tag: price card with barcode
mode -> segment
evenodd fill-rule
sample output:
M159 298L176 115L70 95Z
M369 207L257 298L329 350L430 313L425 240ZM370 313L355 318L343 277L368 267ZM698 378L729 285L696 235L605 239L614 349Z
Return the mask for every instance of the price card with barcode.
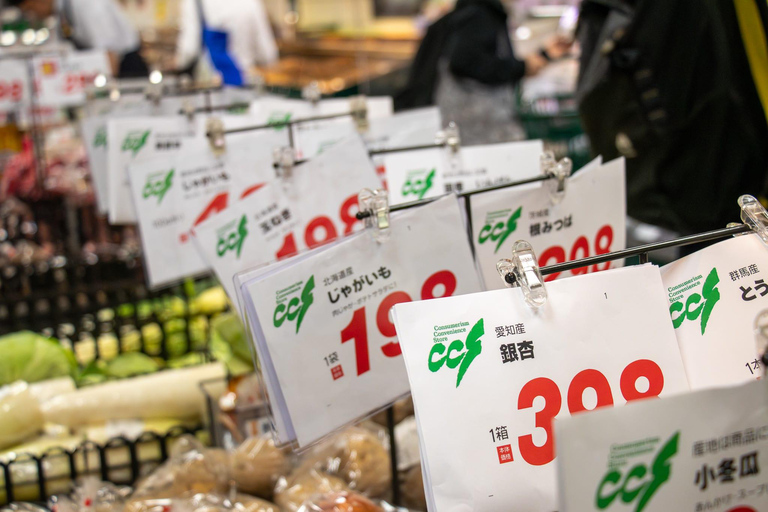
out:
M618 159L604 165L596 160L568 179L565 195L558 204L552 199L548 182L497 190L470 196L472 236L476 257L487 289L497 289L505 287L496 270L496 263L501 259L511 257L511 248L515 241L522 239L530 241L541 267L607 253L625 248L626 240L625 226L626 212L624 160ZM604 270L620 265L622 262L609 262L546 276L547 281Z
M192 235L197 225L225 210L228 206L258 189L274 178L270 145L273 134L264 133L229 145L223 154L215 156L207 146L201 146L182 153L132 165L129 171L134 201L137 207L143 249L147 264L150 285L154 287L207 271L209 266L193 246Z
M359 137L352 137L294 169L292 179L280 179L230 206L219 214L196 226L195 233L198 248L202 256L214 270L233 302L237 302L232 276L241 271L295 255L300 251L317 247L359 229L363 225L355 216L358 211L358 194L365 188L377 189L379 183L365 149Z
M463 230L462 214L456 197L447 197L422 207L392 215L390 239L379 244L368 232L356 234L328 247L319 249L278 265L241 284L249 322L271 400L279 442L294 442L303 447L350 423L376 411L408 393L408 384L395 329L388 316L392 306L398 303L473 292L480 289L468 242Z
M733 512L763 512L768 504L768 389L765 382L753 382L739 386L694 392L662 400L650 400L613 410L604 410L556 422L558 453L558 472L561 492L559 510L565 512L710 511Z
M65 55L48 55L35 58L33 62L38 90L40 104L44 106L60 107L75 106L84 104L86 99L86 88L92 85L95 78L99 75L111 76L112 72L106 51L100 50L70 52Z
M526 303L521 288L508 289L395 306L393 316L408 372L419 428L425 484L430 509L445 512L466 510L540 512L556 511L555 444L552 420L602 407L611 407L646 398L671 395L689 389L666 306L659 269L651 264L555 281L547 284L548 301L536 311Z
M0 61L0 112L15 112L24 105L29 105L29 92L30 88L29 75L26 62L22 60L8 59L4 59Z
M668 306L690 382L693 389L737 384L760 378L763 369L758 356L754 330L756 316L768 308L768 250L755 233L726 240L697 252L662 268L662 274L668 299Z

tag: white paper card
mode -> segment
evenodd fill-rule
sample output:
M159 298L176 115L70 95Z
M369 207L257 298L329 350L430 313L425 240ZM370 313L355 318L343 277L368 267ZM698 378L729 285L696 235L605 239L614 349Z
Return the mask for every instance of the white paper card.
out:
M276 421L278 439L282 442L296 440L301 448L349 423L374 412L408 393L408 384L394 327L388 316L390 308L398 302L473 292L479 289L457 199L448 197L437 202L392 216L391 240L379 244L367 233L359 233L330 246L298 257L243 285L249 320L265 378L269 381L273 412L283 419Z
M756 316L768 308L768 250L755 233L720 242L661 268L668 299L669 309L692 389L738 384L759 378L763 374L758 358L754 328Z
M278 180L240 201L234 203L227 209L197 226L195 230L198 250L212 268L227 291L233 303L237 303L233 280L233 276L241 271L295 255L300 251L316 247L352 232L363 225L355 216L359 210L357 196L363 188L379 188L379 183L365 148L358 137L340 143L323 154L295 168L293 178Z
M658 267L646 265L551 282L547 286L549 297L545 305L535 311L525 303L521 288L510 289L396 306L393 313L406 364L419 425L425 483L430 511L488 511L552 512L556 506L555 452L552 425L553 418L649 396L664 396L689 389L680 355L668 315ZM651 387L642 391L643 376L651 380Z
M496 263L503 258L510 258L512 245L518 240L527 240L534 248L540 267L574 260L624 249L626 242L626 211L624 159L618 159L604 165L594 162L569 179L564 199L556 205L551 201L546 182L481 193L470 197L472 236L476 258L487 289L501 289L505 286L496 269ZM621 260L547 276L545 281L607 269L622 265Z
M765 382L754 382L742 386L696 392L661 400L649 400L613 410L604 410L556 422L558 450L558 470L561 492L559 510L565 512L602 511L606 512L677 511L763 512L768 504L768 387Z
M112 72L106 51L100 50L88 50L68 53L63 56L56 55L42 56L34 59L35 76L38 88L39 104L43 106L58 107L78 106L84 104L86 100L86 89L93 84L95 78L99 75L111 76Z
M269 142L273 135L266 133L253 139L230 144L222 155L216 156L205 146L171 156L137 164L129 169L134 202L137 206L143 250L147 263L150 286L156 287L207 271L209 267L193 245L192 235L197 225L217 215L243 196L253 192L273 179L272 156Z
M0 62L0 112L15 112L25 105L29 105L29 72L26 61L10 59L2 59Z

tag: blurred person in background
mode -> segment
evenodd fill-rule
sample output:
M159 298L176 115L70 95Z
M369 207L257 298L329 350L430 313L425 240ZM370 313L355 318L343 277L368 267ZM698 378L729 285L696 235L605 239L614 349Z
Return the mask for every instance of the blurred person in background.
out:
M523 77L535 75L552 60L562 57L570 45L560 38L552 40L545 49L521 59L515 56L511 39L507 10L500 0L457 0L454 10L430 26L416 56L407 88L395 99L397 109L413 108L437 104L445 122L456 122L460 129L462 142L468 144L494 143L525 139L525 134L516 114L516 100L515 87Z
M252 67L257 65L266 66L273 64L279 59L278 50L266 11L261 0L182 0L181 9L180 30L178 38L176 60L177 69L183 74L195 75L196 68L204 62L208 63L202 56L208 57L214 68L220 73L225 84L238 86L244 84Z
M594 153L609 159L626 156L628 214L637 220L685 234L724 228L727 223L739 220L738 196L748 194L758 197L765 192L768 173L768 44L765 37L768 24L768 2L764 0L583 0L578 37L582 51L577 97L582 121Z
M69 41L79 50L104 50L108 52L114 75L120 78L129 78L146 77L149 73L148 67L139 52L141 43L138 31L133 27L114 0L7 0L7 5L19 7L24 13L42 20L55 15L58 19L62 38Z

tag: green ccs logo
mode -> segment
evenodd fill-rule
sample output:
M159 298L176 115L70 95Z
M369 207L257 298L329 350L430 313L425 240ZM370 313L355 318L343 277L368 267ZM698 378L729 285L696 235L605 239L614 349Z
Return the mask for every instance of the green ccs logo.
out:
M151 197L156 196L158 199L158 205L161 203L168 190L172 187L172 183L175 170L173 169L166 173L161 172L157 173L153 173L148 176L142 194L145 200Z
M448 336L465 332L470 323L464 322L443 326L436 326L434 332L434 343L429 353L428 360L428 367L431 372L435 373L445 366L451 369L458 369L456 384L457 389L464 376L472 363L482 351L482 342L481 338L484 334L484 320L480 319L471 329L463 342L458 339L451 342L446 350Z
M670 310L674 328L679 328L686 320L695 321L700 318L701 334L704 334L713 309L721 297L718 287L720 280L716 268L713 268L708 275L700 292L693 293L683 300L685 292L701 285L702 275L693 278L677 286L668 288L671 305Z
M671 475L671 459L678 453L679 430L659 450L649 468L646 463L639 463L635 465L624 475L620 468L614 467L607 472L597 489L596 498L596 505L599 510L604 510L610 507L618 497L625 504L636 503L635 512L642 512L656 493L669 479ZM658 438L643 442L611 447L611 452L612 463L626 464L626 458L647 453L651 447L649 443L658 443Z
M134 156L143 148L147 141L150 134L150 130L145 131L137 131L128 133L121 147L122 151L132 151Z
M478 239L478 244L483 245L489 240L496 243L494 253L498 252L505 241L517 228L517 222L521 216L522 210L522 206L513 212L509 209L489 212L486 217L486 222L484 226L480 231Z
M296 333L298 333L304 318L309 308L314 303L313 292L315 286L314 277L312 275L306 283L301 281L287 288L277 292L277 306L273 315L273 323L276 328L280 328L287 319L290 322L296 321ZM295 296L300 289L300 295Z
M280 131L286 128L288 122L292 119L292 112L272 112L268 118L267 125L273 126L275 131Z
M94 148L104 147L105 149L107 146L107 129L104 127L98 129L95 135L93 143Z
M236 251L236 258L240 258L242 247L245 240L249 233L247 226L247 215L243 214L239 222L235 221L230 222L218 231L217 255L221 258L228 252L232 250Z
M402 188L402 194L405 198L410 195L415 195L419 201L423 199L426 194L432 187L436 172L436 169L428 170L419 170L409 171L405 182Z

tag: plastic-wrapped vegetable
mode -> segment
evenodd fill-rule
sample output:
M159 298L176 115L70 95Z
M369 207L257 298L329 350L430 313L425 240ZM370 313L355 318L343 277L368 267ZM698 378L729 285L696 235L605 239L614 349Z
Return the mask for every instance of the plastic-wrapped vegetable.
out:
M159 468L145 479L138 483L132 500L165 499L177 498L200 493L225 493L229 488L229 456L224 450L216 449L205 449L200 442L191 436L187 436L177 445L172 456Z
M378 506L361 494L353 492L342 492L338 493L331 493L326 495L318 496L306 502L300 507L299 512L383 512L383 509Z
M273 440L265 436L247 438L232 454L232 477L240 491L267 499L272 499L274 487L279 477L287 474L291 466L285 450L275 447Z
M181 419L199 417L204 409L204 397L199 385L201 381L223 379L225 375L225 369L219 362L204 366L159 372L151 375L138 377L128 380L104 383L59 396L44 403L42 409L47 422L61 424L71 427L111 420L136 418L145 419L174 417Z
M299 473L311 468L319 470L339 477L345 481L351 489L361 492L373 497L380 497L390 488L391 476L391 461L388 449L388 439L385 431L372 423L367 423L365 427L361 426L351 427L318 446L307 454L295 473Z
M304 502L319 494L324 494L350 490L344 481L340 479L321 472L316 470L310 470L292 476L288 478L280 478L275 489L275 503L280 507L283 512L297 512Z
M415 465L401 474L401 485L400 489L403 504L410 509L421 511L426 511L427 509L424 487L423 477L420 465Z
M0 449L7 448L22 442L26 439L39 435L43 428L43 418L38 401L34 397L26 383L18 382L0 389Z

